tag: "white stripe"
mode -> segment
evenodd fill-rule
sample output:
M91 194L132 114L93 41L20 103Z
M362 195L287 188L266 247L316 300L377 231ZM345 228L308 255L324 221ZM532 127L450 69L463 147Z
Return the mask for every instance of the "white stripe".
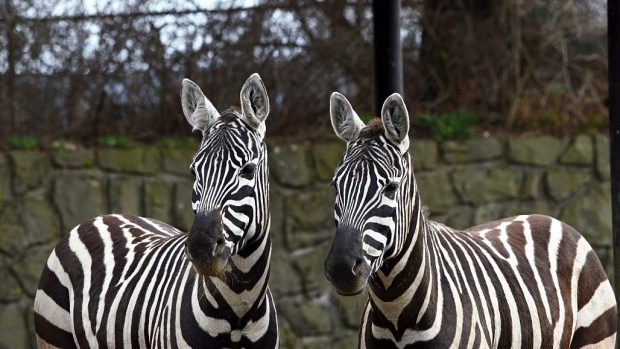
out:
M608 280L606 280L600 284L588 302L578 311L576 329L589 326L604 313L616 305L614 292Z
M542 343L541 330L541 326L538 314L538 307L533 298L518 268L519 264L516 255L512 249L512 247L508 242L508 235L507 228L516 221L509 221L501 224L497 229L500 229L500 234L499 238L509 255L508 259L507 259L512 269L526 302L529 314L530 314L532 325L532 343L534 348L538 348ZM527 237L525 249L527 250Z
M80 239L76 228L69 234L69 247L75 254L80 264L84 274L82 294L82 309L77 309L75 310L81 314L84 332L85 336L90 348L100 348L90 325L89 312L90 291L91 287L91 267L92 261L89 253L84 244Z
M557 322L556 322L553 334L553 342L555 347L560 345L563 333L565 318L565 306L559 285L557 267L559 246L562 239L562 229L561 222L555 219L551 218L550 233L548 249L548 253L550 264L550 271L552 278L553 286L556 291L556 295L558 302L559 310L558 308L559 318Z
M536 265L535 251L535 247L532 235L531 227L529 221L527 220L528 216L519 216L519 218L522 218L524 233L526 241L525 250L525 255L530 265L530 267L534 275L535 280L543 305L547 319L549 325L552 323L552 320L550 308L545 288L539 273L538 267Z
M51 297L46 294L44 290L38 289L35 296L35 304L34 306L35 312L44 318L53 325L67 332L72 333L72 323L70 314L55 302Z
M97 332L101 327L102 318L105 308L106 293L107 293L112 276L112 272L114 264L114 257L112 254L112 241L106 226L103 222L103 217L97 217L94 221L93 225L98 231L103 243L103 256L104 278L101 290L100 297L97 309L96 328Z

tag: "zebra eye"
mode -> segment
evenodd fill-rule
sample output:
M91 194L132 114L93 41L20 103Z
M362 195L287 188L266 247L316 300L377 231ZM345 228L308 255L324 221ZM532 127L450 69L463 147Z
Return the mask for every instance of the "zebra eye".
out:
M397 182L391 181L393 182L390 182L384 187L383 192L388 198L393 199L394 199L396 192L398 189L399 185Z
M252 163L249 163L242 167L240 171L240 176L247 179L251 179L254 177L256 169L256 165Z

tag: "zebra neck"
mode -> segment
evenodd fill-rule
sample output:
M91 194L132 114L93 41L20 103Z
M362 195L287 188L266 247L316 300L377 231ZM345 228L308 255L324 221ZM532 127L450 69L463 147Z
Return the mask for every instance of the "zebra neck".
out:
M415 203L405 241L400 253L395 257L387 261L371 279L369 290L370 302L373 312L373 322L384 322L386 326L399 328L398 323L406 324L409 328L413 324L419 324L433 318L432 314L426 314L428 309L435 309L433 305L437 300L437 281L432 267L433 251L428 247L429 231L429 226L420 204L419 197L415 197Z
M201 277L202 290L205 296L203 299L214 309L229 308L239 319L249 312L255 311L261 307L266 297L269 274L269 265L271 254L271 237L265 233L264 238L253 243L245 246L242 252L231 257L229 267L223 275L216 277Z

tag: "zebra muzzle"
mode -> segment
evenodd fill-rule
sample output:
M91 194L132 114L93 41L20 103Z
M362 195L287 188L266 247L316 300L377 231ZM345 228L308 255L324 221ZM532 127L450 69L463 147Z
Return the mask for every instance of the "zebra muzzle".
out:
M331 249L325 261L325 275L327 279L334 287L339 294L344 295L353 295L361 293L364 289L370 274L370 268L363 258L361 235L361 231L348 227L338 227Z
M230 247L226 246L226 240L224 236L221 215L216 209L205 213L199 213L196 217L186 241L186 253L187 257L192 263L197 271L202 274L209 276L215 276L222 272L227 265L232 252Z
M216 256L221 255L223 254L226 246L225 245L225 240L222 238L218 238L215 243L215 247L213 247L212 254L212 256Z

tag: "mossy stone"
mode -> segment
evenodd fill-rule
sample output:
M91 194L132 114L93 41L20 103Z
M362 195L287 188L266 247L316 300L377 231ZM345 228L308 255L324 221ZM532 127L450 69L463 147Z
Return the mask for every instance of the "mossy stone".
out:
M115 176L110 178L108 186L108 193L111 213L118 213L134 215L141 215L141 205L140 192L142 180L137 177Z
M284 200L285 232L285 241L287 247L293 249L317 244L322 241L328 240L332 232L335 228L334 223L334 211L335 194L326 183L317 188L307 189L301 192L292 192L287 194Z
M104 197L104 186L102 182L99 178L85 174L83 175L72 175L57 177L54 182L52 197L54 202L60 213L63 225L63 229L67 232L74 227L89 219L91 219L107 212Z
M593 163L594 155L594 151L592 141L592 137L587 135L578 135L572 142L562 156L561 155L560 162L569 165L584 166L588 166Z
M503 217L503 212L504 210L502 205L497 203L490 203L478 206L475 208L473 220L474 220L474 225L478 225L484 223L497 220Z
M449 208L455 205L458 201L452 187L450 179L446 170L436 170L436 171L418 174L416 177L419 192L422 203L428 207L432 213L443 213Z
M177 174L185 177L190 178L189 173L189 167L195 154L197 149L193 147L187 146L173 148L167 147L162 148L162 158L163 170L167 172Z
M593 184L584 194L571 201L564 209L561 215L561 219L575 228L593 245L602 245L606 246L611 244L612 231L611 220L611 194L609 182Z
M16 194L23 194L30 190L40 187L48 176L49 170L49 160L46 153L38 151L10 151L9 156L13 173L13 189Z
M519 192L519 198L522 200L534 200L542 196L543 192L542 182L543 173L539 172L524 172L524 179Z
M270 172L276 181L284 186L295 187L299 187L312 183L313 175L310 165L310 158L307 145L292 145L275 145L269 148L269 162Z
M596 172L599 178L603 180L609 180L611 175L610 164L610 146L609 137L600 135L595 136L596 162Z
M95 155L94 150L90 149L80 148L70 149L61 148L52 150L52 158L54 165L64 168L90 168L94 166L95 162Z
M97 157L99 166L103 169L118 172L144 174L155 174L160 169L160 156L159 149L155 148L146 148L137 147L133 148L105 148L97 150Z
M188 180L184 180L179 182L174 183L174 204L173 211L174 220L173 218L174 225L182 231L189 232L194 220L195 215L193 211L191 198L193 187L193 181Z
M0 153L0 204L6 200L10 197L11 189L11 175L10 171L9 162L3 153Z
M335 294L330 302L334 304L334 306L343 317L344 324L346 327L354 329L359 327L363 315L363 311L368 298L366 294L364 293L357 296L342 296Z
M536 166L547 166L553 164L557 159L564 146L565 141L549 136L543 136L539 137L523 137L510 139L508 142L509 156L509 160L515 163Z
M489 138L485 139L472 139L461 142L453 141L444 141L441 146L444 160L448 163L462 163L487 160L499 158L503 152L503 143L497 139L493 138Z
M0 209L0 250L11 256L16 256L23 253L24 249L30 246L48 242L57 239L60 235L60 225L58 219L54 210L48 202L32 198L26 198L13 201L7 205Z
M555 216L557 212L554 208L555 206L546 201L529 201L509 203L504 211L503 216L508 217L516 216L520 215L541 214L551 216Z
M316 173L316 177L321 181L325 182L329 182L332 180L336 167L343 156L346 147L343 142L331 142L327 143L320 143L312 145L310 149Z
M417 171L425 171L434 169L437 165L438 161L438 155L437 142L430 140L413 140L410 147L409 151L412 157L413 161L413 168Z
M295 349L300 348L301 344L299 339L294 332L287 328L283 326L281 319L279 322L280 348L285 349ZM278 313L279 315L279 310Z
M293 265L298 272L302 283L304 292L307 294L329 287L328 283L324 276L323 265L330 247L330 242L323 242L325 243L318 244L311 248L296 251L293 260Z
M455 206L447 210L446 213L436 218L434 218L435 215L431 209L430 213L432 219L443 223L453 228L461 230L472 226L474 218L473 218L475 209L470 206Z
M150 218L156 219L169 224L171 223L172 205L172 187L171 183L160 181L148 181L144 183L144 201L145 215Z
M330 333L332 330L332 322L328 310L316 300L303 300L299 301L286 299L280 302L278 307L278 311L290 326L294 333L299 336L313 336Z
M590 172L561 169L554 169L546 173L546 182L549 194L554 200L559 201L569 198L569 197L580 190L591 178Z
M273 248L270 266L270 273L269 286L276 300L282 296L293 295L302 292L304 287L301 276L293 266L291 257L286 253L280 249Z
M452 177L456 191L463 202L467 203L478 204L494 201L513 199L517 197L519 184L519 174L508 168L496 168L496 169L468 167L456 170L452 173Z
M22 254L12 266L12 269L19 280L24 289L24 292L30 297L34 297L37 289L38 282L44 267L50 255L56 244L56 240L47 244L30 247L27 252Z
M285 214L284 210L285 204L285 194L281 188L274 184L270 186L270 210L271 218L270 231L273 246L279 248L284 248L286 236L285 227Z
M358 331L343 331L333 345L334 348L339 349L345 349L356 348L358 343ZM361 322L361 319L357 322ZM356 326L359 327L359 324Z
M303 349L323 349L328 348L333 346L333 339L329 336L324 335L322 336L311 336L303 338L302 337Z
M21 287L14 274L11 269L11 258L3 254L0 254L0 275L2 275L2 281L0 284L0 303L5 303L17 301L25 296Z
M0 304L0 334L4 334L0 336L0 348L25 348L29 347L28 335L28 331L25 320L25 307L19 303L12 303L10 304Z

